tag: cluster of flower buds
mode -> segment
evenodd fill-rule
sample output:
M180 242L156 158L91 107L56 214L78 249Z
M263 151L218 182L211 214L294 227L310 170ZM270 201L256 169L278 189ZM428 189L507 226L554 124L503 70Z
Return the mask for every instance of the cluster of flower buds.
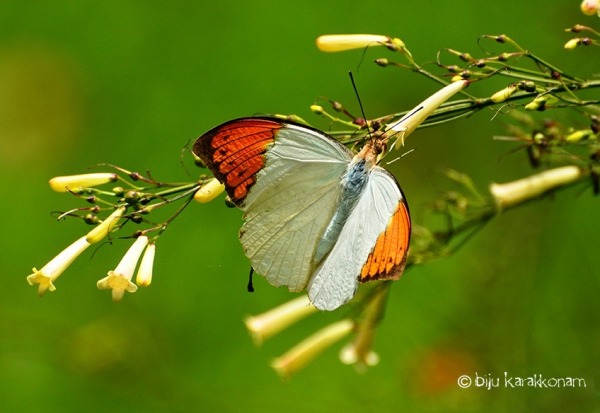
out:
M575 96L575 91L597 86L561 71L522 47L510 37L502 35L485 35L480 38L512 47L514 51L505 51L495 55L489 54L483 57L477 57L467 53L448 48L442 50L438 55L437 63L440 68L447 70L452 77L452 83L439 92L451 94L460 91L470 100L453 103L445 103L443 109L437 113L428 113L429 117L423 124L421 119L416 119L412 123L423 126L435 123L440 123L460 117L467 116L480 109L500 103L515 107L520 106L529 111L544 111L551 108L566 106L583 106L593 104L593 101L585 101ZM414 61L408 48L402 40L388 36L369 34L341 35L323 35L317 39L317 45L321 51L334 52L378 46L384 46L393 52L398 52L405 57L407 63L396 63L387 58L377 58L374 63L384 67L392 66L409 69L442 83L447 83L443 79L425 70ZM314 113L326 117L331 121L358 129L368 126L376 128L386 124L385 129L396 123L410 124L406 118L420 113L408 112L371 120L351 117L352 122L346 122L327 112L321 105L315 104L310 108ZM463 91L470 82L487 79L493 76L499 76L517 79L487 98L476 98ZM596 44L596 40L585 38L576 38L569 43L569 48L577 44ZM441 60L443 52L459 60L462 64L443 64ZM568 30L572 32L590 31L599 34L587 26L577 25ZM330 102L334 110L349 115L339 102ZM517 57L522 62L530 61L532 68L520 67L513 63ZM392 127L402 140L411 132L410 127L403 133ZM347 139L354 139L348 134Z
M570 39L563 47L568 50L572 50L576 48L581 45L586 46L594 45L596 46L600 46L600 42L598 40L588 36L578 37ZM566 32L577 33L587 32L591 33L596 37L600 36L600 33L590 27L577 24L572 27L565 30ZM595 2L599 4L600 2Z
M60 215L59 219L66 216L82 218L87 224L95 225L93 229L64 249L39 270L35 268L27 278L29 285L38 285L38 293L41 297L48 291L56 291L54 283L61 274L89 247L110 237L127 222L138 224L145 222L145 217L155 209L179 199L194 200L203 203L212 200L223 191L223 186L213 178L204 182L198 182L179 184L167 184L155 182L149 178L117 168L120 172L124 172L131 181L142 181L149 184L150 189L136 187L131 184L132 189L126 190L118 186L108 191L96 188L101 185L113 184L119 180L128 181L116 173L94 173L56 177L50 180L50 187L55 191L73 194L94 206L76 209ZM106 277L97 282L98 289L111 290L113 301L120 301L126 292L136 292L139 286L148 286L152 283L153 266L157 239L171 221L181 210L166 222L143 230L139 230L126 237L136 239L113 271L109 271ZM158 232L152 239L148 236L151 232ZM132 280L137 267L135 284ZM108 214L104 219L99 218L104 213ZM107 198L114 198L117 202L107 200Z

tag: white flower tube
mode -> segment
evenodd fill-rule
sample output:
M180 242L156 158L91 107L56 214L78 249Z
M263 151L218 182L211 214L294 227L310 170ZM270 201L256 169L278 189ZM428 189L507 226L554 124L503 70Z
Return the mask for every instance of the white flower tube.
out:
M575 166L566 166L548 170L535 175L507 183L502 184L492 183L490 186L490 191L496 203L497 207L501 210L535 198L551 190L576 181L586 174L583 170Z
M256 345L260 345L266 339L274 335L303 318L317 311L318 311L310 302L307 296L304 295L283 304L257 316L250 316L245 319L245 324L253 339Z
M116 181L118 179L118 175L114 173L91 173L87 174L83 174L66 176L53 177L49 182L51 189L57 192L66 192L70 190L74 191Z
M86 237L82 237L70 245L49 262L40 270L33 268L33 273L27 277L27 280L30 285L38 284L38 295L43 296L46 291L55 291L56 289L53 283L78 256L90 246L90 242L87 242Z
M122 206L118 208L102 222L99 224L87 234L86 239L90 244L97 243L108 235L112 230L124 214L126 210L126 206Z
M380 46L390 44L393 40L387 36L368 34L336 34L332 35L322 35L317 38L316 42L318 49L324 52L336 52L362 48L372 46ZM393 39L400 42L399 39Z
M352 332L355 325L353 321L349 319L344 319L328 326L318 331L295 346L286 353L272 361L271 366L284 379L288 378L311 362L317 356L333 344Z
M150 243L146 248L140 264L136 278L136 284L139 286L143 286L145 287L150 285L152 281L153 270L153 266L155 255L156 246L155 243Z
M418 105L399 120L393 123L386 125L386 130L390 130L398 133L399 136L392 145L393 146L399 138L402 142L412 132L431 114L443 103L455 94L467 87L470 81L464 80L460 80L455 82L451 83L429 97Z

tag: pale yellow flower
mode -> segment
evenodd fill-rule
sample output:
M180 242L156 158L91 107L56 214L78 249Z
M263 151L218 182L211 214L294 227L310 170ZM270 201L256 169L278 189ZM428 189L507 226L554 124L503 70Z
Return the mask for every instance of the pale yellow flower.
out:
M103 239L110 233L121 217L122 217L126 210L126 206L121 206L115 210L112 214L99 224L87 234L86 239L90 244L96 243Z
M317 38L316 43L319 50L326 52L336 52L362 48L372 46L377 46L388 45L394 40L399 41L398 46L404 46L402 42L398 39L391 39L387 36L368 34L338 34L334 35L322 35Z
M399 139L402 144L407 136L411 133L431 114L443 103L455 94L467 87L469 83L467 80L459 80L449 84L422 102L409 112L401 119L390 124L386 125L386 129L396 132L398 136L390 148L394 146Z
M246 318L244 322L252 337L255 344L260 345L263 341L295 323L301 319L317 311L318 311L310 302L307 296L303 295L257 316L250 316Z
M215 178L214 178L197 190L194 196L194 200L200 203L206 203L211 201L219 195L225 190L225 186Z
M87 242L86 237L82 237L70 245L49 262L39 271L35 268L33 268L34 273L27 277L27 280L30 285L38 284L38 295L43 296L46 291L55 291L55 287L53 283L77 257L91 245Z
M98 281L96 286L100 289L112 289L112 295L113 301L118 302L123 298L125 291L132 293L136 291L138 287L131 281L134 271L142 253L146 247L148 240L148 236L139 236L123 257L115 270L108 272L108 276Z
M490 186L490 191L499 209L504 209L521 203L528 200L533 199L551 190L576 181L586 174L583 170L575 166L565 166L552 169L521 179L511 182L502 184L492 183Z
M330 325L318 331L295 346L283 355L273 360L271 366L284 379L290 378L293 374L302 369L321 353L333 344L352 332L354 328L354 322L348 318Z
M155 243L152 243L147 245L138 270L136 278L136 284L139 286L148 286L152 283L153 267L156 246Z
M51 189L58 192L77 191L87 188L115 181L118 179L118 175L114 173L90 173L88 174L84 174L65 176L54 177L49 182Z

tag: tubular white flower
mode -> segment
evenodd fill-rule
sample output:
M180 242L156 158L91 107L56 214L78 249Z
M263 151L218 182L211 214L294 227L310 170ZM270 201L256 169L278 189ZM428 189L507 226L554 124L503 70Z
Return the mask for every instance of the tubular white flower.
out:
M148 242L148 236L139 236L123 257L115 270L108 272L108 276L98 281L96 286L100 289L112 289L112 295L113 301L118 302L123 298L125 291L132 293L136 291L138 287L131 281L138 261Z
M322 35L317 38L316 42L318 49L324 52L336 52L349 50L371 46L379 46L389 44L392 40L388 36L368 34L337 34L333 35Z
M318 311L310 302L307 296L303 295L257 316L250 316L245 319L244 322L252 337L256 345L260 345L263 341L290 326L301 319L313 313Z
M153 267L156 247L157 246L153 243L147 245L138 270L136 278L136 284L139 286L148 286L152 283Z
M496 203L497 207L501 210L521 203L528 200L533 199L551 190L576 181L586 174L583 170L575 166L565 166L542 172L538 174L515 181L503 184L492 183L490 186L490 191Z
M199 189L196 192L194 196L194 200L200 203L206 203L211 201L219 195L225 190L225 186L215 178L213 178Z
M33 273L27 277L27 280L30 285L38 284L38 295L43 296L46 291L55 291L56 289L53 283L77 257L90 246L85 237L82 237L70 245L49 262L39 271L35 268L33 268Z
M398 138L393 142L392 147L395 145L398 139L402 142L411 133L432 113L443 103L455 94L467 87L470 81L464 80L459 80L449 84L422 102L409 112L401 119L391 124L386 125L386 129L393 131L398 133Z
M126 211L126 207L122 206L116 209L112 214L99 224L87 234L86 239L90 244L97 243L108 235L112 230Z
M354 322L349 319L345 319L330 325L318 331L295 346L286 353L272 361L271 366L284 379L288 378L307 365L322 352L330 346L352 332L354 328Z
M88 174L84 174L65 176L54 177L49 182L51 189L57 192L75 191L115 181L118 179L118 175L114 173L92 173Z

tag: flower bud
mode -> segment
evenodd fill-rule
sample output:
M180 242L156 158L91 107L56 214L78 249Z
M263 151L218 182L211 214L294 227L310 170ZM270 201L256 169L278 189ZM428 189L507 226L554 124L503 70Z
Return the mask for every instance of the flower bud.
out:
M116 210L108 217L88 233L86 237L87 242L91 244L97 243L108 235L113 229L125 212L127 207L121 206Z
M225 186L215 178L213 178L200 188L196 192L194 196L194 200L200 203L206 203L211 201L219 195L225 190Z
M86 174L54 177L49 182L51 189L57 192L79 191L83 189L107 183L114 182L118 179L118 175L114 173L92 173Z
M547 101L547 97L544 95L540 96L538 96L531 102L525 105L524 108L526 110L532 110L541 111L545 110L545 106Z
M595 135L591 129L586 129L588 130L580 130L573 132L567 136L566 137L566 141L569 142L577 142L591 138L591 137Z
M310 108L310 110L314 113L318 115L322 115L324 112L324 110L322 106L318 105L311 105Z
M136 277L136 284L139 286L143 286L145 287L150 285L152 281L153 271L153 266L155 254L156 247L155 243L150 243L152 244L148 244L144 252Z
M393 42L388 36L365 34L341 34L339 35L327 35L319 36L316 41L317 47L324 52L336 52L362 48L370 46L392 45L398 47L404 46L400 40L399 43Z
M389 64L389 60L385 58L379 58L375 60L375 62L376 64L382 67L387 67Z
M511 84L505 88L493 94L490 98L491 101L495 103L499 103L504 101L514 94L518 89L516 84Z
M574 39L570 39L564 46L564 48L568 50L572 50L574 49L581 44L582 40L581 38L572 38Z
M535 82L526 80L519 81L517 85L520 90L523 90L527 92L533 92L536 90L536 86Z

